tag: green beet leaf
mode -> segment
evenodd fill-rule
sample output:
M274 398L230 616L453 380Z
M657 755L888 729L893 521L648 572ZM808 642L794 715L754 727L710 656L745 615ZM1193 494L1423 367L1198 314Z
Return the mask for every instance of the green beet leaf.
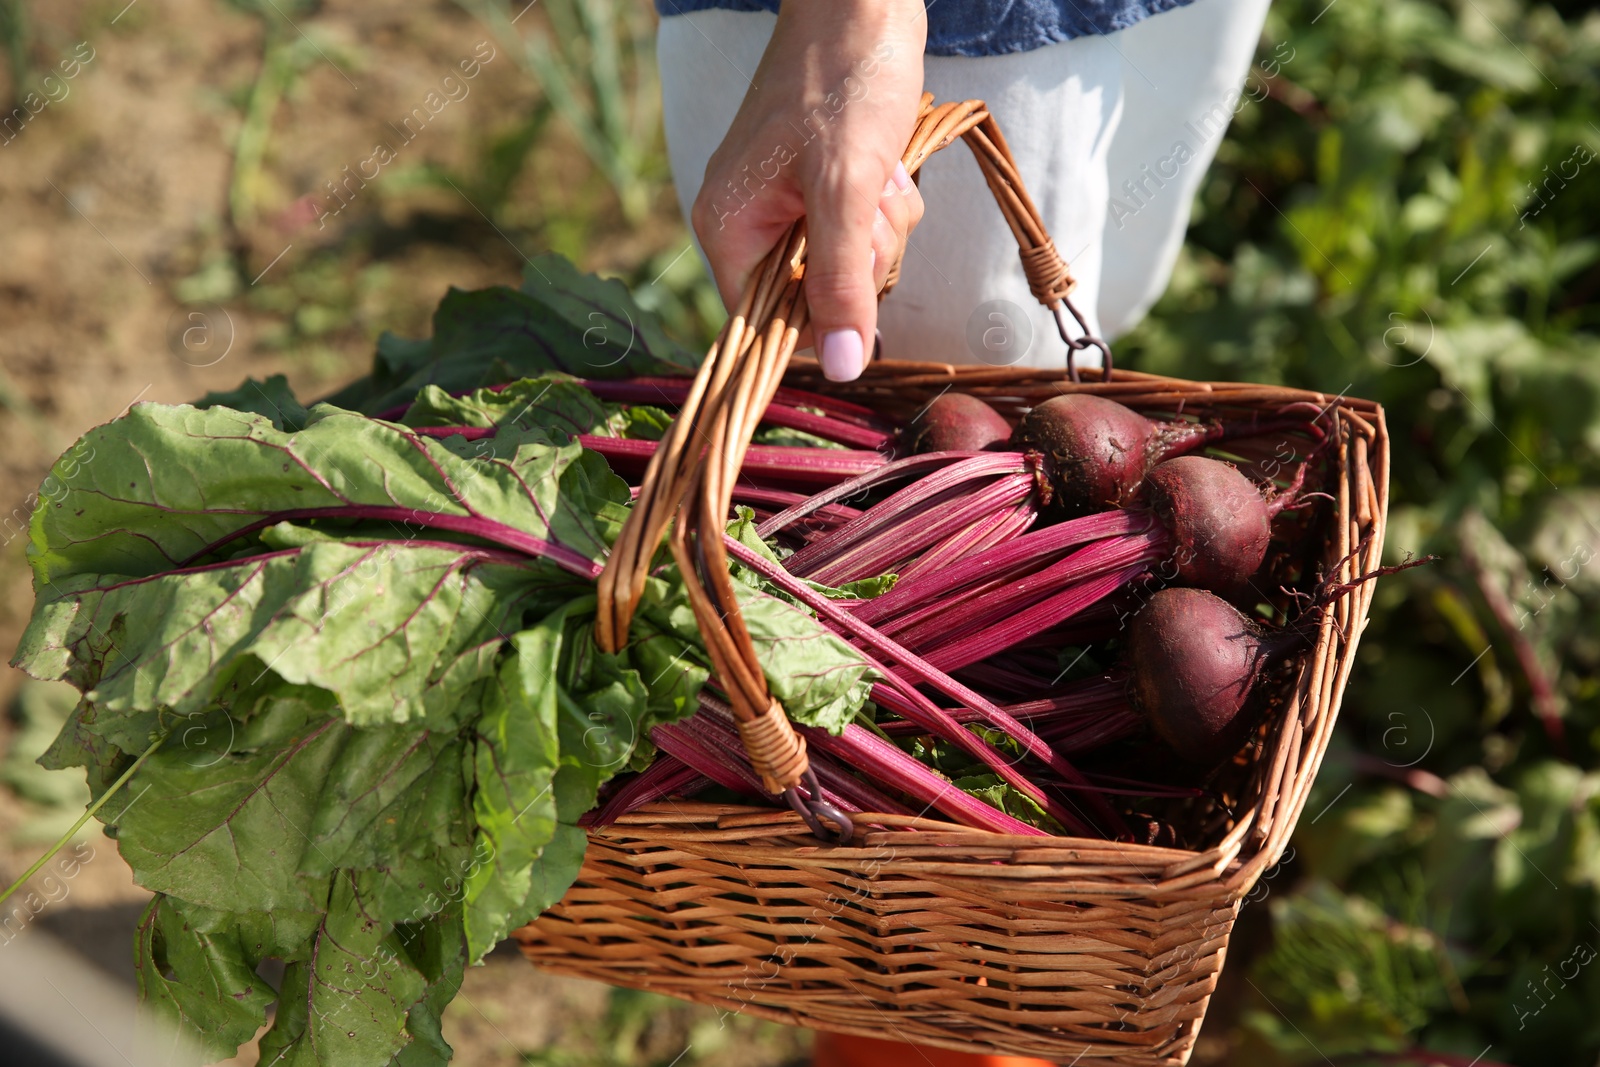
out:
M270 419L277 429L291 432L305 428L309 418L307 410L294 395L284 375L276 374L263 381L248 379L234 390L209 392L193 406L203 409L218 407L259 414Z
M281 911L240 916L192 905L158 893L144 912L137 931L136 964L141 999L211 1058L226 1058L257 1032L277 994L255 971L265 958L300 959L321 921L318 913Z
M531 917L523 913L532 867L555 831L556 807L551 785L560 759L556 727L559 657L565 608L557 616L517 635L498 677L494 680L475 728L474 756L477 784L472 803L480 837L479 851L488 858L467 881L465 920L469 955L475 962L505 936L511 927Z
M363 723L401 722L448 714L477 681L492 673L499 642L519 624L522 608L539 596L540 575L529 566L485 561L481 552L464 547L320 542L229 566L133 579L79 574L50 585L58 597L38 604L15 661L37 677L66 679L91 694L102 711L146 711L165 707L185 716L208 711L234 676L267 671L293 683L316 686L336 694L346 718ZM151 726L136 718L123 723L134 736L116 735L121 749L138 751Z
M460 920L446 913L436 922L439 946L407 945L425 936L416 926L397 927L370 917L360 882L351 872L339 872L332 877L325 918L310 939L309 950L287 966L279 992L279 1010L272 1029L261 1041L261 1062L290 1067L337 1065L341 1067L383 1067L420 1038L435 1054L412 1062L442 1063L449 1050L437 1032L438 999L453 995L460 982L461 954L449 944L460 941ZM415 1031L410 1014L420 1009Z
M619 418L618 412L573 381L554 375L519 379L499 389L483 388L462 396L453 396L436 386L429 385L419 393L400 421L412 427L451 426L490 428L510 425L529 430L556 430L569 437L581 434L611 435L610 423Z
M554 371L589 378L614 378L641 375L684 374L699 364L698 355L672 341L662 330L658 316L637 306L620 282L583 274L561 257L550 253L531 260L520 290L498 287L474 291L450 290L434 314L432 338L422 342L383 335L372 375L329 399L375 414L409 402L429 384L451 393Z
M582 451L575 445L557 446L515 433L468 458L444 443L397 426L323 406L314 410L311 424L295 434L278 430L264 417L225 409L139 404L121 418L90 431L82 442L94 448L94 463L61 461L53 472L62 489L33 513L29 551L37 595L50 596L53 584L76 574L144 576L178 567L219 540L277 512L305 509L365 507L389 509L390 538L412 537L431 514L489 522L540 539L558 541L586 560L600 559L606 545L584 518L586 501L560 501L559 479Z

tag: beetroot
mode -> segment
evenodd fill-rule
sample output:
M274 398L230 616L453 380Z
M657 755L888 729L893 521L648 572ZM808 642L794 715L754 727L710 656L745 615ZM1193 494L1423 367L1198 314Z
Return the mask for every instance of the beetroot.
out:
M1030 410L1021 423L1020 436L1025 446L1042 453L1059 503L1072 514L1130 504L1150 469L1164 460L1202 446L1218 434L1215 427L1201 424L1156 422L1115 401L1088 394L1077 393L1053 397Z
M1232 754L1244 740L1255 719L1252 698L1264 669L1297 638L1293 633L1272 634L1211 592L1186 588L1168 588L1156 592L1130 625L1125 658L1130 670L1130 699L1147 719L1155 733L1185 759L1198 764L1213 764Z
M1174 540L1173 558L1178 578L1187 584L1226 593L1242 588L1263 562L1270 537L1271 518L1282 506L1281 501L1268 502L1252 482L1231 465L1205 457L1185 456L1163 462L1148 473L1144 496Z
M913 451L921 453L951 451L970 452L1004 448L1012 436L1012 427L999 412L982 400L962 393L946 392L937 397L907 430L908 443Z

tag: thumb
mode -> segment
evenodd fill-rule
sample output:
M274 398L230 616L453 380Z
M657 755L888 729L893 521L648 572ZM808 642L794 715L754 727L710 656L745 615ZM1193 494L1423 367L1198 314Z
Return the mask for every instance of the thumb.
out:
M877 308L873 269L872 226L877 209L876 192L883 187L888 172L874 161L848 166L836 161L804 189L808 239L805 291L816 350L824 375L835 382L857 379L864 368L875 333Z

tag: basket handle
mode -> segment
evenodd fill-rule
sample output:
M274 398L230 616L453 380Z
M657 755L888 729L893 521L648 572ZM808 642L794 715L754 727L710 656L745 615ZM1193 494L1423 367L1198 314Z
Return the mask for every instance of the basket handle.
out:
M737 602L722 538L733 489L753 433L779 385L809 316L803 290L807 242L805 220L800 218L755 269L729 319L700 368L679 413L649 462L636 500L599 578L596 642L610 653L624 645L658 545L672 520L671 550L679 567L715 673L728 696L738 731L752 764L770 793L783 794L820 837L848 839L852 831L848 818L824 804L807 758L805 744L770 691ZM1075 283L1022 183L1007 144L983 102L972 100L937 105L924 93L915 131L901 160L912 175L929 157L961 136L967 142L1016 239L1031 292L1056 315L1064 340L1067 336L1063 306L1082 324L1067 298ZM1068 348L1106 347L1086 334ZM837 832L829 832L817 819L819 813L837 824Z

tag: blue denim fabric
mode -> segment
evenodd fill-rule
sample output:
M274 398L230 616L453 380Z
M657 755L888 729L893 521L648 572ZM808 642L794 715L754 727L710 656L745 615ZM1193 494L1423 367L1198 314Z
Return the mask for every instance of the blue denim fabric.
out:
M927 54L972 57L1022 52L1083 36L1101 35L1124 29L1154 14L1185 5L1192 0L926 0L928 11ZM661 16L712 9L777 12L780 0L654 0Z

